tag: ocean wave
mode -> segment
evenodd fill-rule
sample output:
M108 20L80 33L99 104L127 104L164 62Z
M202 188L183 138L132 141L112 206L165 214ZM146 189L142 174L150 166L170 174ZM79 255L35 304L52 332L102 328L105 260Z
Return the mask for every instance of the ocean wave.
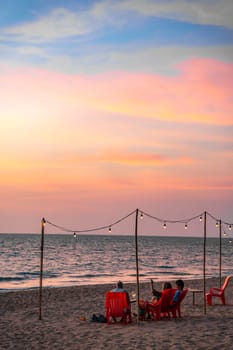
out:
M94 274L86 273L88 274L73 275L73 274L69 276L73 278L78 278L82 279L87 278L92 278L107 277L111 277L112 275L113 274L105 273L101 273L103 274L98 273Z
M22 281L22 282L27 280L31 280L39 277L40 274L37 272L18 272L13 276L0 276L0 283L3 282L18 282Z
M38 272L30 272L26 271L24 272L17 272L16 275L17 275L30 276L28 277L33 276L39 276L40 273Z
M10 277L0 277L0 283L3 282L8 282L21 281L25 279L22 277L12 277L8 276Z

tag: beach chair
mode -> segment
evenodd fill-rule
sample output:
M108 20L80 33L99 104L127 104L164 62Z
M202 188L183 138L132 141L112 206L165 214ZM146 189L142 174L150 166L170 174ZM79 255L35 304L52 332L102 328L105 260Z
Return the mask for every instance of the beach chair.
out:
M188 289L184 289L181 295L180 296L179 300L178 302L171 305L169 311L170 312L172 313L173 318L177 318L177 314L180 319L181 317L181 304L188 292Z
M152 316L152 318L157 320L161 320L162 317L168 317L166 318L170 319L170 309L172 301L176 291L176 289L170 288L172 289L167 289L163 290L162 295L158 302L154 304L154 303L147 302L146 305L146 313L151 316Z
M212 305L212 297L218 297L220 298L223 305L227 304L226 303L225 296L225 290L228 285L230 280L232 276L227 276L221 288L214 287L210 288L210 289L209 293L206 293L206 297L207 303L208 305Z
M119 320L125 324L130 323L132 322L131 313L131 306L127 292L107 292L106 295L106 313L107 323L109 324L111 323L111 319L115 322L117 321L117 317L121 319Z

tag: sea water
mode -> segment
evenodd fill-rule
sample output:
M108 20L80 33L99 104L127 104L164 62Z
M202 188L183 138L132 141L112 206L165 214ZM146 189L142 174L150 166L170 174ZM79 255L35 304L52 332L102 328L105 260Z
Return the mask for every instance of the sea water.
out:
M136 251L135 236L117 235L78 235L75 239L74 235L56 234L45 235L43 249L43 286L52 287L111 283L115 284L119 280L126 282L136 282ZM156 281L173 281L179 278L186 279L196 279L203 278L204 256L204 240L200 237L177 237L139 236L137 243L139 280L143 282L148 281L152 278ZM41 262L41 234L0 234L0 291L35 288L39 286ZM222 238L221 245L218 238L207 238L206 243L205 268L207 277L219 277L220 267L222 276L233 274L232 254L233 246L228 239Z

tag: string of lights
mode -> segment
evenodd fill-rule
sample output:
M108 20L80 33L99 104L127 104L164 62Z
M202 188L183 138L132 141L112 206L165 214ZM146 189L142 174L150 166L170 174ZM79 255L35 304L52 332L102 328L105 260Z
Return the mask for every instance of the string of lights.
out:
M155 220L163 223L163 228L166 229L168 223L174 224L175 223L181 223L185 224L185 229L189 228L188 227L188 223L198 218L199 218L200 221L202 221L204 213L199 214L190 218L181 219L177 220L163 219L152 215L145 212L141 211L141 217L142 219L145 215L146 216L150 218L155 219Z
M111 232L111 228L116 225L123 221L132 215L136 212L136 209L125 216L110 224L102 226L89 229L80 230L74 229L65 228L65 227L57 225L45 219L45 222L51 225L52 226L57 228L65 232L68 232L83 233L97 231L107 229Z
M216 221L216 226L218 226L220 221L220 219L219 219L215 217L211 214L207 212L205 213L210 217L215 221ZM231 230L232 226L232 223L229 223L225 221L221 220L222 225L223 224L228 225L229 230Z
M181 223L185 225L185 229L188 229L188 223L189 223L194 220L199 219L199 221L202 221L205 213L207 217L208 216L216 222L215 226L219 228L220 221L223 228L223 224L229 227L227 228L231 231L233 224L219 219L214 216L208 212L204 212L189 218L179 219L172 220L167 218L166 219L158 217L157 217L142 210L138 209L136 209L123 217L109 224L92 228L80 230L81 229L73 229L67 228L63 226L58 225L45 219L43 219L45 224L46 223L64 232L70 232L74 233L75 238L76 237L76 233L85 233L103 230L108 229L109 233L113 232L112 231L112 227L118 224L126 219L132 215L136 213L136 211L140 212L140 218L142 219L145 217L155 220L161 223L163 223L163 228L165 229L167 228L167 224L174 224ZM226 236L227 235L225 231L223 232L225 232L224 236Z
M186 224L195 219L198 218L199 218L201 222L202 220L202 216L203 218L204 213L199 214L193 217L186 219L188 218L176 220L165 219L159 218L157 217L142 211L141 210L141 214L144 216L146 216L148 217L156 220L163 223L184 223Z

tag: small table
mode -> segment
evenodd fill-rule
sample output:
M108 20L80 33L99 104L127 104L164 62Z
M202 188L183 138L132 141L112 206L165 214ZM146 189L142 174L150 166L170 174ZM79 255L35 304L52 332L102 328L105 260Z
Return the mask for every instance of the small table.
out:
M193 305L195 305L195 294L198 293L202 293L205 291L198 289L188 289L190 290L188 291L193 293Z

